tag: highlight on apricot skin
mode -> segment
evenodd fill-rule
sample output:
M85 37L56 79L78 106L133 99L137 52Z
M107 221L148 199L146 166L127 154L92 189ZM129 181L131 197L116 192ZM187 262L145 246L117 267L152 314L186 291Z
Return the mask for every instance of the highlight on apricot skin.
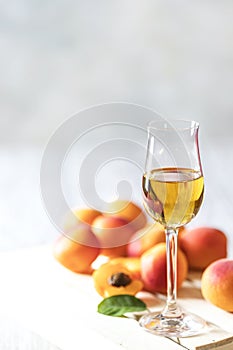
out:
M62 235L55 241L53 249L53 254L56 260L65 267L74 272L79 273L86 273L88 274L92 272L91 263L96 259L99 254L100 250L98 239L96 237L91 231L89 225L80 225L75 232L70 233L70 236L68 237Z
M92 274L94 282L94 286L97 292L103 297L107 297L115 295L126 294L134 295L138 292L142 290L143 286L142 281L135 279L132 273L121 264L115 264L108 263L104 264Z
M209 264L216 260L227 257L227 238L223 231L210 227L200 227L189 230L185 230L180 237L179 242L180 247L183 251L188 259L189 267L192 269L202 270L206 268Z
M126 220L132 224L134 228L134 231L138 230L142 228L146 225L147 221L147 218L142 208L140 207L136 204L130 201L124 200L118 200L113 202L108 205L105 211L105 215L113 217L116 216L122 218Z
M126 244L125 246L121 246L112 248L101 248L99 254L92 264L92 266L94 270L98 268L103 264L111 260L124 257L126 256Z
M142 280L144 284L144 289L150 292L155 293L155 292L166 293L167 287L167 280L166 275L167 271L166 264L166 243L161 242L157 244L144 253L141 257L141 272ZM187 275L188 269L188 263L185 255L178 247L177 260L177 289L180 288Z
M233 312L233 260L225 258L217 260L209 265L204 271L202 275L201 282L201 289L203 297L208 301L218 307L226 311Z
M165 231L163 227L163 226L158 223L153 223L155 224L148 224L143 228L134 233L130 239L130 240L127 246L127 255L131 257L140 257L144 252L152 247L158 243L165 242Z

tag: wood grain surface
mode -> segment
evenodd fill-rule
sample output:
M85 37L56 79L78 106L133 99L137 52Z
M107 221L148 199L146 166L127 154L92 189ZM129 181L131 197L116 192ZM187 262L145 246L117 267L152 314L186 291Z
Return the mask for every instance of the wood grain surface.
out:
M200 292L200 280L198 274L192 274L179 291L178 300L182 307L202 317L208 322L208 326L202 335L188 338L172 339L156 336L144 331L133 318L119 318L102 315L97 313L97 305L102 299L95 291L91 276L73 273L62 266L53 258L51 246L40 246L33 248L20 250L13 252L0 253L0 274L1 278L0 299L1 318L13 320L22 326L25 331L10 332L3 328L1 332L7 340L24 344L28 341L41 342L42 346L37 349L50 349L46 343L47 341L62 350L77 350L83 343L88 348L94 346L98 348L115 350L119 349L138 350L144 349L151 350L156 348L160 350L207 350L211 349L228 350L233 350L233 314L224 311L204 301ZM156 296L149 293L141 292L138 296L145 300L149 308L153 311L162 307L164 302L160 295ZM45 345L41 339L45 339Z

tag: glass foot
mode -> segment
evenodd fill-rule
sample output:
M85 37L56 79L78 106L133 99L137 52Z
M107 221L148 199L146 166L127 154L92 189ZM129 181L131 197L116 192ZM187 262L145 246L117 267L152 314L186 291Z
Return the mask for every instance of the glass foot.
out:
M139 321L139 325L149 332L159 335L173 337L186 337L195 335L201 333L206 325L206 322L201 318L193 314L185 312L182 312L181 316L176 318L170 318L166 317L161 313L149 313L141 317Z

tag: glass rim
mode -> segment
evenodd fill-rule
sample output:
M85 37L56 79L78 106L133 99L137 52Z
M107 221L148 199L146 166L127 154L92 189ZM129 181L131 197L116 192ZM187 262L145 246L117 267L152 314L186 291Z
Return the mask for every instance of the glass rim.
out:
M174 130L174 129L178 131L183 131L187 130L198 129L200 124L196 121L194 120L180 119L175 119L167 120L169 119L164 119L162 120L153 120L149 122L147 126L148 130L168 131Z

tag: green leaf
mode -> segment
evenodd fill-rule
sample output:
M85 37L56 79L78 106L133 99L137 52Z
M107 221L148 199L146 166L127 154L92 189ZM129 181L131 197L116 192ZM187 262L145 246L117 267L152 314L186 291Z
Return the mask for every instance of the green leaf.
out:
M123 316L125 313L130 312L139 312L144 310L147 308L145 303L139 299L131 295L123 294L125 295L115 295L104 299L98 306L98 312L105 315L114 316Z

